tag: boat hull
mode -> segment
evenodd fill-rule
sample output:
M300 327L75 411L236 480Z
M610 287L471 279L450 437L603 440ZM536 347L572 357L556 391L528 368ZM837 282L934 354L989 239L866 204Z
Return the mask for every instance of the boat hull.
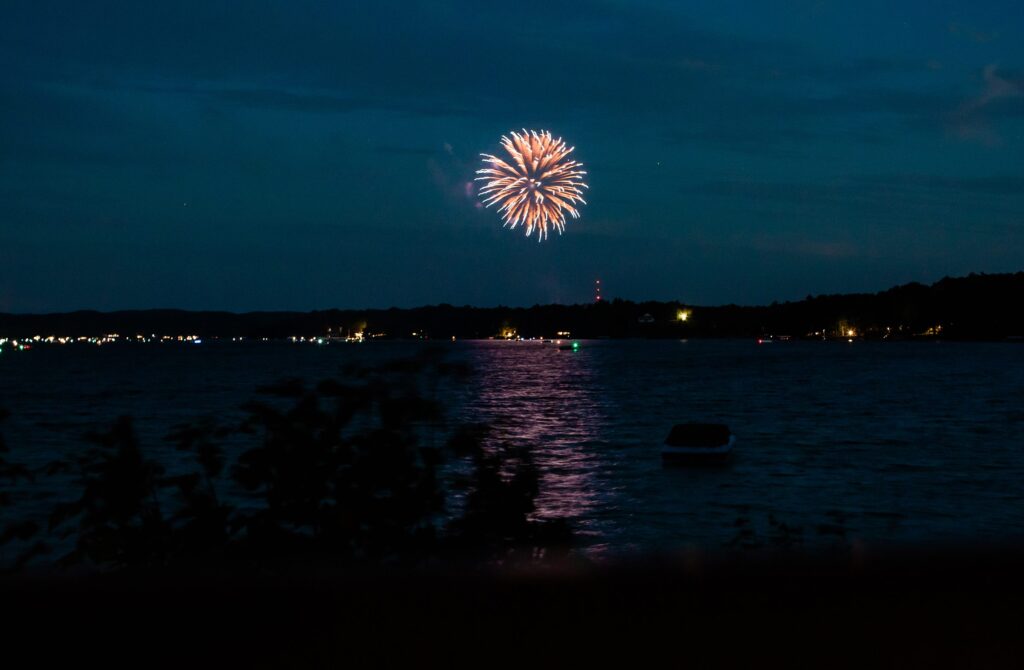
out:
M730 459L735 441L735 435L730 435L728 442L722 445L709 447L691 447L662 445L661 452L663 459L667 462L690 463L696 464L705 463L722 463Z

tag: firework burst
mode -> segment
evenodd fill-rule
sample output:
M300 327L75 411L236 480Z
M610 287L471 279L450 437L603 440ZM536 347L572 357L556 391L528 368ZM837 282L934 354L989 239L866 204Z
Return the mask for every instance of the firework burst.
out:
M572 218L579 218L578 205L587 203L582 197L587 185L581 181L586 172L582 170L582 164L568 158L575 148L568 147L561 138L554 138L549 131L524 131L510 133L511 137L502 136L501 144L512 160L507 161L489 154L482 154L485 167L477 171L477 181L485 181L479 193L485 206L497 205L505 225L511 229L523 223L528 238L536 229L539 241L547 237L549 227L554 227L560 234L564 232L567 212Z

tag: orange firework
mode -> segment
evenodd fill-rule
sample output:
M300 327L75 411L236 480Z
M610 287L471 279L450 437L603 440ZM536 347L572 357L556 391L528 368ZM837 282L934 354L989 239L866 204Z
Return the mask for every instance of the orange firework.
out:
M482 154L486 167L477 171L477 180L485 182L479 193L486 207L496 203L506 226L513 228L520 224L525 224L527 238L537 229L538 241L546 239L549 226L556 228L560 234L565 230L566 212L574 218L579 218L578 204L587 204L582 195L587 186L581 179L587 173L581 170L582 164L567 157L575 150L559 138L555 139L549 131L527 131L523 129L522 134L511 132L511 138L502 136L501 144L512 159L508 162L489 154Z

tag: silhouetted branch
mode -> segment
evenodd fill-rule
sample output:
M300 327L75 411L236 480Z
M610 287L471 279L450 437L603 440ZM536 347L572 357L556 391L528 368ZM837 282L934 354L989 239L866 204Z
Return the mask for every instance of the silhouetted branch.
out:
M469 373L465 366L445 363L438 352L427 351L413 358L374 366L351 366L344 381L328 380L311 387L294 378L256 390L264 398L244 404L245 417L238 425L224 426L209 418L174 427L166 438L180 451L191 455L196 470L166 474L162 465L145 457L128 417L120 417L108 431L87 436L93 447L74 460L52 462L43 470L50 475L70 471L81 490L78 499L56 505L49 518L49 531L75 541L62 563L85 563L103 568L203 565L224 561L265 567L283 560L327 560L336 565L356 563L415 565L440 558L481 561L538 560L567 547L572 537L566 525L533 519L539 477L527 450L484 446L484 426L449 426L437 398L444 385ZM11 537L27 540L34 528L12 528ZM447 437L423 441L439 432Z

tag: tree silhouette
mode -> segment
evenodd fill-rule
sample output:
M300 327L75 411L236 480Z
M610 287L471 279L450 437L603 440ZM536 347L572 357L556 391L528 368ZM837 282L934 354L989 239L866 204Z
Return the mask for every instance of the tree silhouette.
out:
M451 425L437 398L470 373L464 367L447 363L437 351L428 351L413 359L347 368L342 378L309 385L293 378L258 390L259 398L244 404L245 419L229 426L208 417L175 427L167 437L181 453L190 455L191 470L169 473L164 465L145 456L128 417L119 417L108 431L88 435L91 448L74 458L49 464L46 474L70 473L79 488L78 499L57 505L50 516L49 530L74 546L59 559L62 564L84 564L106 569L232 565L264 569L286 568L297 561L331 565L420 565L435 561L509 562L541 560L568 549L573 536L566 523L534 519L534 499L538 492L538 474L528 450L489 443L485 425ZM26 529L18 539L27 539L34 529Z

